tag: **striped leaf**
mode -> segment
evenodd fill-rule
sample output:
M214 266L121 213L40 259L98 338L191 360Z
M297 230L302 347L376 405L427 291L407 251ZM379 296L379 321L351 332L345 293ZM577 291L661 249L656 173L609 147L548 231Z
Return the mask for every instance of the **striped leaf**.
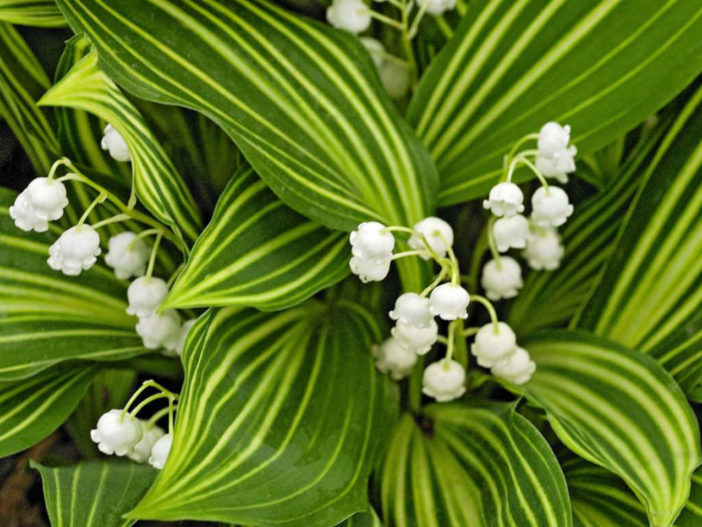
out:
M360 222L374 217L387 223L409 225L432 212L436 183L436 170L426 150L397 113L382 88L368 56L356 37L284 11L263 0L206 0L171 2L164 0L125 0L117 3L98 0L58 0L58 5L75 30L85 32L99 53L101 67L121 85L142 98L194 108L216 121L232 138L255 170L285 203L306 216L330 227L351 230Z
M24 377L62 361L75 359L98 360L121 360L146 351L134 330L136 319L126 314L126 283L116 279L111 271L98 264L78 277L68 277L49 268L46 262L49 246L57 237L58 231L53 228L47 233L26 233L16 228L8 213L8 208L15 199L15 193L0 188L0 380Z
M211 222L194 246L186 266L169 293L165 306L178 308L208 306L242 305L268 310L280 309L298 304L316 292L338 281L348 274L348 243L346 234L331 231L301 216L283 204L253 172L251 168L243 167L232 179L220 197Z
M702 468L698 468L692 476L692 485L689 499L687 505L678 518L676 522L676 527L696 527L702 524Z
M54 369L28 379L12 382L0 381L0 457L8 456L31 447L50 434L64 422L85 394L91 382L95 368L89 366L67 369Z
M46 508L53 527L80 527L84 526L107 527L129 527L135 522L124 518L123 514L131 509L145 493L155 478L157 471L149 466L116 460L102 462L94 461L82 462L74 466L50 467L31 461L30 466L41 473Z
M502 158L517 139L540 128L546 121L555 120L571 124L580 153L588 153L606 145L655 111L685 87L702 69L702 4L697 0L602 0L580 1L554 0L471 0L467 14L456 29L454 36L442 50L422 78L408 112L408 117L436 161L441 177L440 204L447 205L482 196L496 180L502 167Z
M417 422L406 413L395 430L382 471L380 483L383 518L387 524L399 527L500 526L551 526L566 527L571 525L571 511L564 477L553 453L545 440L529 421L514 411L514 405L496 404L470 407L444 404L429 406Z
M561 230L562 241L566 253L557 271L530 272L519 295L509 309L508 321L520 335L525 336L538 329L567 324L587 299L615 248L617 236L621 230L626 215L641 183L651 172L670 146L680 129L683 119L671 125L671 119L663 118L656 127L640 139L607 188L577 207L574 216Z
M50 82L35 56L19 34L10 24L0 22L0 116L5 120L25 151L37 173L46 173L53 162L60 148L52 126L47 118L35 102L49 86Z
M525 344L537 366L536 372L526 386L527 397L544 408L557 435L576 454L613 472L622 478L645 505L652 525L669 526L687 501L692 471L702 462L698 424L681 390L671 377L656 361L642 353L630 351L620 345L584 332L555 331L542 334Z
M694 388L702 374L702 260L699 256L702 252L702 120L702 89L698 89L681 112L674 140L648 177L638 196L619 241L589 301L581 310L578 325L633 349L655 356L684 388Z
M0 21L20 25L24 25L42 27L63 27L67 23L53 0L0 0Z
M382 523L373 509L370 509L369 511L357 513L338 525L338 527L383 527Z
M119 89L97 66L97 56L92 52L73 67L70 72L51 88L38 103L45 106L60 106L79 109L89 112L112 124L127 142L132 158L133 175L137 196L146 208L160 221L172 227L187 240L193 240L199 234L200 218L194 200L179 174L138 111Z
M183 357L186 379L181 394L172 451L162 472L143 500L129 514L130 518L167 520L188 519L233 523L315 527L334 525L353 513L367 509L367 481L375 455L395 421L397 402L394 385L376 372L368 350L381 337L373 319L358 306L332 309L317 302L275 314L269 314L236 308L213 310L201 317L188 336Z
M575 527L648 527L649 524L645 509L621 479L611 472L583 460L574 458L563 464L569 490L573 510L574 522Z

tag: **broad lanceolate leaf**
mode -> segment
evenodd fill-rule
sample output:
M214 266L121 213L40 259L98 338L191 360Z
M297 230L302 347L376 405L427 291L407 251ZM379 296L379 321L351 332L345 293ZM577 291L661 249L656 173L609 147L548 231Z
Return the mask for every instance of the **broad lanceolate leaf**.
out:
M574 140L582 154L606 145L659 108L687 85L702 69L702 4L697 0L597 0L589 1L545 0L480 0L471 3L466 16L425 74L412 101L408 115L436 161L441 175L440 204L453 204L483 195L499 176L503 157L515 141L526 134L536 132L546 121L555 120L572 125Z
M340 523L338 527L383 527L382 523L373 509L368 510L370 511L356 513L345 521Z
M63 106L80 109L94 114L113 125L124 138L129 147L137 196L146 208L163 223L171 226L187 240L192 240L199 234L200 218L193 197L140 114L119 89L97 66L97 56L92 52L73 67L71 71L45 94L39 103L46 106Z
M603 272L601 279L589 301L581 310L578 325L619 342L628 347L654 356L686 388L694 387L702 374L702 248L702 115L702 88L693 95L676 123L674 140L651 172L635 203L612 257Z
M43 27L61 27L67 24L53 0L0 0L0 21L13 24Z
M73 466L57 467L47 467L31 461L30 466L41 473L46 507L52 526L61 527L97 526L102 527L128 527L135 522L123 517L139 500L151 485L158 471L149 466L119 460L103 461L92 461L83 462Z
M678 518L675 523L676 527L696 527L702 524L702 468L698 468L692 476L692 485L689 499L687 505Z
M637 352L630 351L613 342L583 332L555 331L537 336L525 344L537 366L536 372L526 386L526 396L544 408L555 431L563 442L578 455L619 475L633 490L646 507L652 526L670 525L686 502L690 488L690 476L701 460L699 426L681 390L668 373L652 358Z
M84 366L67 369L56 368L28 379L12 382L4 381L0 382L0 456L4 457L29 448L50 434L64 422L82 398L91 382L95 368L91 366Z
M225 129L254 168L281 199L302 214L331 227L349 230L370 217L392 224L409 225L432 212L437 174L428 153L397 114L382 88L367 53L354 36L299 17L262 0L203 0L173 3L165 0L127 0L115 3L98 0L57 1L75 31L84 31L98 51L102 69L128 90L144 98L186 106L201 111Z
M126 314L126 283L116 279L111 271L98 264L78 277L68 277L50 268L46 262L50 245L58 236L53 227L47 234L27 233L16 228L8 213L8 209L17 195L5 189L0 189L0 380L23 377L62 361L75 359L98 360L120 360L146 351L134 329L137 319Z
M367 350L381 337L372 317L359 307L336 308L314 303L274 314L237 309L213 310L202 316L188 336L183 357L186 379L181 395L173 445L168 461L151 490L128 516L141 519L197 519L233 523L313 527L334 525L353 513L367 509L367 480L376 454L394 425L397 404L395 387L377 372Z
M301 216L283 204L253 172L250 167L243 167L232 179L220 197L211 222L195 244L186 266L171 290L165 305L169 307L185 307L242 305L268 310L285 308L299 303L318 291L338 281L348 274L349 248L346 234L332 231Z
M407 413L395 430L381 476L381 500L386 524L399 527L532 526L553 526L566 527L571 525L571 512L565 481L557 461L546 441L528 420L516 413L513 405L493 404L484 406L434 405L426 408L426 414L416 422Z
M0 22L0 115L9 125L38 173L46 173L59 150L59 146L53 129L46 117L35 102L51 84L38 61L17 31L9 24Z
M561 230L562 241L565 248L565 254L558 269L554 271L530 272L522 290L509 309L508 322L522 337L535 330L564 324L571 320L594 288L616 245L617 236L621 229L627 213L641 183L651 172L670 146L679 131L679 121L671 127L671 119L664 117L645 137L641 138L608 187L603 191L576 208L574 216ZM661 137L667 132L661 142Z

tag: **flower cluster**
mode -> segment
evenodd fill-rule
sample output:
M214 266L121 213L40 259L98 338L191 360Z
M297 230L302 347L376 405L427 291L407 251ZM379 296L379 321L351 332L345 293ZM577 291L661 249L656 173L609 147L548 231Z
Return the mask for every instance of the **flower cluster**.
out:
M157 469L162 469L169 455L172 443L173 414L176 408L174 402L178 399L178 395L171 392L153 381L147 381L138 389L123 409L113 409L100 416L95 429L91 430L90 435L92 441L96 443L100 451L107 455L127 456L134 461L141 463L147 462ZM167 398L169 403L167 407L156 413L148 420L140 419L136 416L151 401ZM160 392L147 398L129 413L128 409L140 394L149 387L157 388ZM168 433L155 423L167 413L170 428Z

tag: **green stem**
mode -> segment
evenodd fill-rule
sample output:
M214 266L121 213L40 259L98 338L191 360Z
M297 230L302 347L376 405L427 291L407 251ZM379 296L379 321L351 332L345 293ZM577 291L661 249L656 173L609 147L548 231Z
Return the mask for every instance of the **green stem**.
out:
M58 160L54 162L49 171L47 178L49 180L53 179L57 170L59 166L69 166L71 161L67 158L63 157ZM58 180L59 182L62 178Z
M498 269L500 268L500 254L497 249L496 242L494 236L493 228L495 220L494 216L489 219L486 227L487 231L487 239L489 248L491 253L493 257L497 263Z
M486 298L480 295L474 294L476 295L471 295L471 300L475 301L483 305L487 310L489 314L491 320L493 324L494 332L497 333L499 332L498 319L496 311L492 303Z
M160 242L163 236L163 231L159 231L156 237L151 253L145 277L148 279L151 278L152 275L157 253Z
M97 205L101 203L106 199L107 195L103 192L94 199L84 212L76 225L76 231L80 230L80 227L84 224L87 219L89 215Z
M408 250L410 251L406 251L394 254L391 259L394 260L410 256L428 256L428 252L423 250Z
M126 214L119 214L112 217L98 222L93 225L92 224L92 228L96 230L99 228L109 224L130 220L130 217Z
M148 428L152 426L160 419L165 415L170 412L170 408L168 406L157 411L147 422L146 428Z
M153 401L170 396L165 393L159 392L148 397L139 403L130 413L131 417L136 417L142 409Z
M129 249L133 249L135 244L138 240L151 235L159 233L163 229L157 229L153 228L155 229L147 229L135 235L135 238L131 241L129 245Z
M443 280L447 273L447 267L442 265L442 268L438 275L436 279L420 293L420 297L425 297Z
M444 36L447 40L453 37L453 30L443 17L439 16L434 17L434 22L435 21L439 29Z
M185 264L185 262L181 262L178 266L172 273L167 283L167 288L170 289L170 288L175 281Z
M369 14L371 18L375 19L382 23L401 30L403 29L403 25L399 22L387 16L372 10L369 10Z
M425 358L424 356L420 356L414 368L409 380L408 392L408 402L410 410L413 414L419 412L421 405L422 383L422 379L423 375Z
M448 337L447 352L445 358L445 363L444 368L448 369L450 362L453 357L455 345L455 330L457 326L456 319L455 321L450 322L448 328Z
M173 415L174 413L174 400L172 395L173 394L169 395L169 403L168 410L169 408L168 419L168 433L172 435L173 431L174 419Z
M425 0L422 4L412 23L407 32L407 36L410 40L415 37L422 19L425 15L429 6L430 2Z

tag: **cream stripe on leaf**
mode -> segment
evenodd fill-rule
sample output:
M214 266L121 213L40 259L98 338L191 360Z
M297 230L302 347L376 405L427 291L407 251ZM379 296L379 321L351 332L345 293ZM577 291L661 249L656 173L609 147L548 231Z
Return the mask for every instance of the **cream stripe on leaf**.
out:
M187 338L183 357L185 376L175 428L174 442L169 459L150 491L128 516L132 518L191 519L231 523L302 526L330 526L368 508L367 482L376 453L394 423L398 404L395 386L377 372L368 352L380 331L355 309L363 308L330 307L314 301L290 310L269 314L243 308L212 309L200 318Z
M48 267L47 261L49 247L60 231L53 226L48 233L27 233L18 229L7 213L17 194L0 188L0 380L24 377L62 361L77 359L94 360L122 360L146 351L134 330L136 319L126 314L126 282L116 279L112 271L98 264L78 277L68 277Z
M607 337L632 349L653 355L671 373L686 391L694 389L702 376L702 354L699 349L702 332L702 261L699 256L702 252L702 115L702 90L698 89L689 99L670 134L672 140L657 163L646 173L645 182L627 216L627 220L613 253L588 301L582 305L576 322L578 326Z
M379 487L384 519L387 524L400 527L530 526L572 526L570 503L563 474L547 442L528 420L516 413L514 405L493 403L464 406L453 404L439 404L426 407L423 414L414 418L406 413L395 430L380 476Z
M573 139L581 154L590 153L608 144L664 105L702 71L702 5L696 0L595 0L588 2L532 0L480 0L472 3L450 39L424 74L411 102L408 117L436 161L441 179L439 203L449 205L485 195L501 172L502 158L517 139L540 128L547 121L554 120L570 124L573 130Z
M92 365L68 368L57 368L27 379L11 382L0 381L0 456L8 456L29 448L50 434L65 421L85 394L91 382L95 369Z
M670 526L687 501L692 473L702 460L700 449L699 425L681 390L666 371L652 358L640 353L631 351L613 342L582 331L553 331L539 334L525 344L537 366L535 374L526 385L526 397L543 407L557 435L572 450L580 456L613 472L623 479L644 504L652 526Z
M102 527L129 527L135 522L123 517L144 495L156 477L157 471L149 466L115 459L108 461L85 461L72 466L49 467L31 460L30 465L41 474L46 507L52 526L59 527L97 526Z
M318 291L330 286L348 274L349 248L346 234L332 231L305 218L283 204L253 172L250 167L242 167L233 177L220 197L211 222L196 242L186 265L169 293L165 306L174 308L239 305L268 310L282 309L299 303Z
M140 113L113 82L97 67L97 55L91 51L42 97L40 104L46 106L60 106L78 109L94 114L112 125L124 138L129 147L132 158L133 179L137 196L143 205L160 221L170 226L189 243L198 236L201 220L195 202L184 182Z
M437 181L435 166L419 140L398 115L373 72L373 66L356 37L278 9L273 3L257 0L198 1L168 2L162 0L113 2L82 0L57 3L76 31L84 31L98 51L101 67L126 89L144 98L194 108L211 118L230 135L254 169L287 205L321 224L349 231L361 221L373 218L388 223L410 225L433 211ZM143 16L133 17L136 8Z
M0 0L0 21L18 25L23 25L39 27L62 27L66 25L66 22L53 0Z

